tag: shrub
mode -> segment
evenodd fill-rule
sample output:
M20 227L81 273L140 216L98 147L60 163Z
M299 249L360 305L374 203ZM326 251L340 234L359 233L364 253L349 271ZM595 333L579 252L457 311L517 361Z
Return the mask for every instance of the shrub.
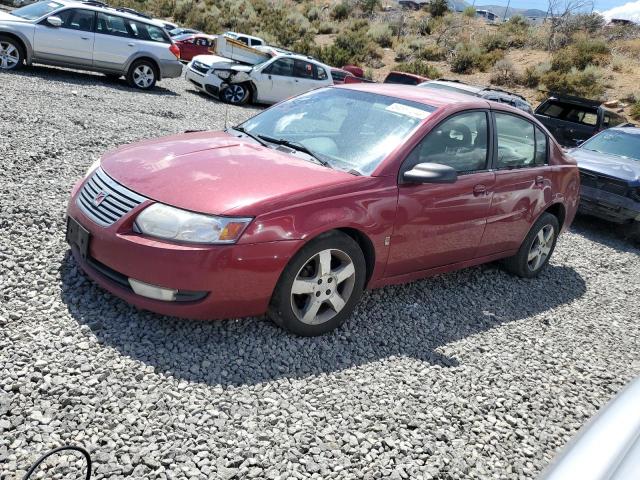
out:
M506 22L500 25L498 32L504 36L507 47L516 48L521 48L525 46L529 39L530 27L526 20L520 14L512 17Z
M428 5L427 8L432 17L441 17L449 11L449 5L447 0L431 0Z
M352 11L352 7L345 1L337 4L333 7L331 14L333 19L340 20L344 20L348 18Z
M311 6L306 12L306 16L308 20L313 22L314 21L319 20L321 16L321 11L319 8L315 6Z
M474 18L476 15L476 9L472 6L466 6L463 11L463 15L470 18Z
M326 22L321 22L318 27L318 33L323 34L329 34L337 32L337 28L332 22L328 21L324 21Z
M384 24L374 24L369 28L368 35L379 45L384 48L391 47L393 42L392 39L392 34L391 30L389 26Z
M411 48L405 45L402 45L395 49L395 56L394 58L396 62L405 62L411 58L413 54L413 52Z
M605 86L602 77L602 73L597 67L589 66L583 70L573 69L568 72L563 72L552 70L544 74L541 78L541 82L544 86L546 90L561 93L581 96L583 97L597 99L601 97L605 90Z
M524 86L531 88L535 88L539 85L541 78L541 73L537 68L529 66L531 67L526 67L523 74L520 78L520 83Z
M631 107L630 112L631 117L636 120L640 120L640 101L636 101Z
M480 42L482 48L489 52L495 50L499 49L504 50L510 46L507 36L501 32L495 32L484 36Z
M381 0L360 0L361 7L364 12L370 15L372 15L373 14L375 10L379 8L381 4Z
M361 30L344 31L338 35L332 45L325 47L317 47L310 53L329 65L340 66L352 63L369 63L381 57L375 45L365 31Z
M502 59L497 61L493 67L492 73L490 79L491 83L498 85L503 85L510 86L515 84L518 78L517 73L513 64L510 60L506 59Z
M422 48L418 50L417 55L419 59L430 61L440 61L445 60L446 56L446 51L443 49L435 45L427 45Z
M584 70L589 65L606 65L609 61L611 54L610 48L602 39L591 39L584 37L578 39L572 44L559 50L553 55L552 62L552 70L563 72L567 72L573 68L580 70Z
M470 73L481 64L482 51L478 48L466 43L462 43L457 45L452 55L451 64L451 71L457 73Z
M405 72L423 76L429 78L433 79L441 77L441 72L435 67L424 62L419 61L415 60L415 61L396 64L393 68L393 70Z

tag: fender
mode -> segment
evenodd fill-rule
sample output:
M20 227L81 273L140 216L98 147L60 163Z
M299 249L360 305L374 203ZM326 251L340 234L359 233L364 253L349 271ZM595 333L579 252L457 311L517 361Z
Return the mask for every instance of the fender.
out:
M154 54L148 51L143 50L136 52L129 57L125 63L123 70L124 73L128 72L133 62L141 58L147 58L151 60L156 64L158 72L158 79L156 80L161 80L162 71L161 70L161 62L159 58Z
M25 61L29 66L33 60L33 50L32 39L29 39L28 35L13 25L8 23L2 25L0 29L0 34L6 34L10 36L14 36L20 40L24 46L25 50ZM34 26L30 25L32 35L31 36L33 39L33 34Z

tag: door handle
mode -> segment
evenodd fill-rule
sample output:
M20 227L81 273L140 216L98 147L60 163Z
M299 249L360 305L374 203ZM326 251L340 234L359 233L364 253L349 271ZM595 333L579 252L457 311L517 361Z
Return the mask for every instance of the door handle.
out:
M535 177L535 181L536 185L544 185L544 177L540 175Z
M89 37L81 37L82 40L88 40L91 38Z
M473 192L474 196L478 196L483 195L488 193L487 190L486 186L482 184L478 184L473 187Z
M129 45L127 46L134 47L135 45L135 43L131 42L127 44Z

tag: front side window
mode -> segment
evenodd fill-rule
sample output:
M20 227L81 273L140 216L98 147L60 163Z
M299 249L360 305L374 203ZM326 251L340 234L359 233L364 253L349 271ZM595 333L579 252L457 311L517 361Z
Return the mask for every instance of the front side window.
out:
M95 13L91 11L79 9L71 9L63 11L58 16L63 22L61 28L88 32L92 32L95 17Z
M498 157L497 168L501 169L518 168L535 165L535 140L534 125L528 121L514 115L499 113L495 113L498 144Z
M315 74L315 78L318 80L326 80L328 77L326 71L323 67L316 65L314 65ZM344 76L342 78L344 81Z
M290 58L281 58L272 63L270 66L268 66L264 73L267 73L272 75L285 76L292 77L294 70L294 60Z
M377 94L344 89L324 88L307 93L281 103L257 115L242 125L251 134L300 143L334 168L347 171L353 170L365 175L372 173L388 155L408 138L413 131L435 110L433 106Z
M14 16L28 20L34 20L49 14L62 7L63 3L53 2L40 2L29 5L12 11L10 14Z
M469 112L456 115L446 120L430 131L411 153L407 161L409 169L419 163L435 163L449 166L453 168L459 173L467 173L486 169L488 153L488 129L487 114L483 112Z

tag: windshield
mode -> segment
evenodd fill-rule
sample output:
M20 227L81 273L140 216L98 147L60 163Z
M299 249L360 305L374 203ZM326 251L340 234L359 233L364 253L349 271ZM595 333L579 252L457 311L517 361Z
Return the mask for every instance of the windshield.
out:
M605 131L593 137L584 143L581 148L587 150L629 158L640 161L640 132L627 132L619 130L605 130Z
M301 144L316 156L334 168L348 171L352 170L365 175L371 174L384 158L404 141L410 134L435 108L427 105L372 93L344 89L327 88L313 91L272 107L241 125L248 133Z
M61 3L53 2L44 2L40 2L23 7L12 11L10 14L28 20L32 20L40 18L58 9L63 6Z

